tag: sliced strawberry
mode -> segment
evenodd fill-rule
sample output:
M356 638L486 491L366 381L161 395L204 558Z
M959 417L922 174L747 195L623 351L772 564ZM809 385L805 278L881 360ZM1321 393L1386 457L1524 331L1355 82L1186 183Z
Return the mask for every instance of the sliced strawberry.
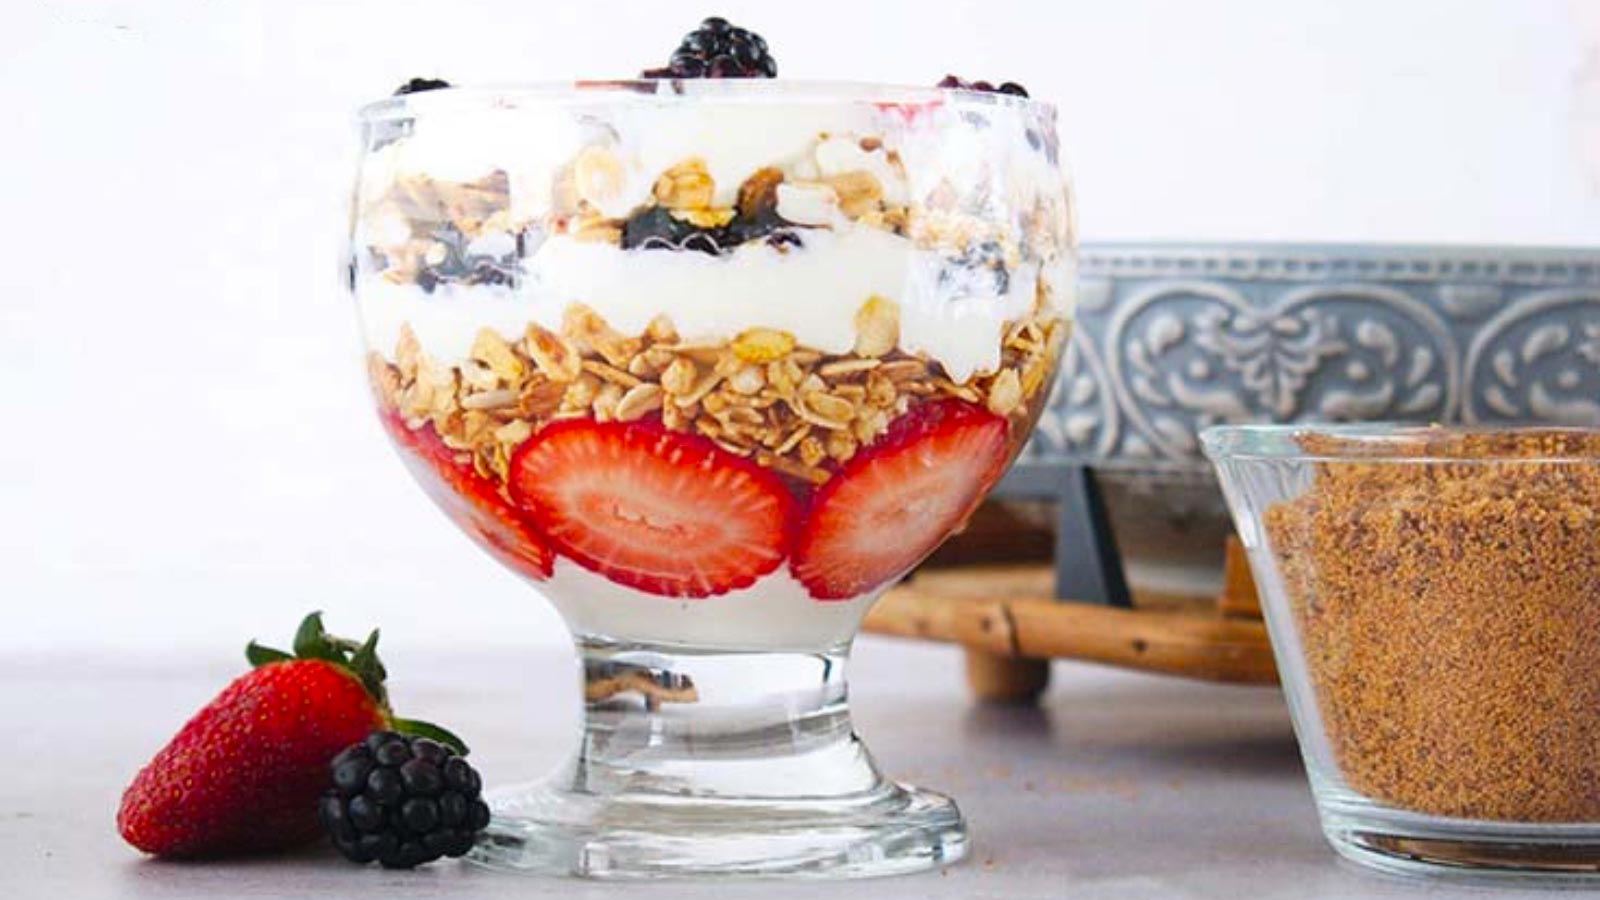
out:
M882 112L899 117L906 124L914 124L930 115L942 106L944 102L942 98L932 100L912 102L879 102L874 104Z
M705 597L748 586L781 564L788 552L797 507L788 489L774 473L722 450L702 437L671 432L654 423L599 423L589 420L567 420L547 426L513 456L509 488L512 496L559 551L613 581L651 593L675 597Z
M554 555L547 543L519 511L502 495L494 482L478 473L470 463L459 461L429 424L413 431L393 412L385 411L380 414L386 428L400 446L404 461L435 503L459 526L482 544L499 561L531 580L544 580L552 574Z
M818 491L797 543L791 567L795 575L818 600L841 600L858 596L903 574L933 550L969 516L1003 472L1007 457L1007 424L1004 419L968 402L948 400L922 404L898 420L880 440L861 451Z

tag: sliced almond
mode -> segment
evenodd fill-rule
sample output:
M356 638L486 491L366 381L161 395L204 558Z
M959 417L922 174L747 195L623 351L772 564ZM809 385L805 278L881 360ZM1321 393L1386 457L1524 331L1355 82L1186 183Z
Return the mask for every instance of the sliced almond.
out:
M505 388L466 395L461 401L462 408L473 410L494 409L513 405L518 402L519 398L518 392L509 388Z

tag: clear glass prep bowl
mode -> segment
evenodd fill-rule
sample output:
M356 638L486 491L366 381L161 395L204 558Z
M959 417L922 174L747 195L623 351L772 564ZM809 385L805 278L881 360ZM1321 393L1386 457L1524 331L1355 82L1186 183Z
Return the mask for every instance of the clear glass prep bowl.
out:
M1203 433L1256 578L1292 716L1325 833L1337 851L1356 861L1395 873L1491 880L1530 878L1594 881L1600 873L1600 635L1600 430L1352 426L1224 426Z

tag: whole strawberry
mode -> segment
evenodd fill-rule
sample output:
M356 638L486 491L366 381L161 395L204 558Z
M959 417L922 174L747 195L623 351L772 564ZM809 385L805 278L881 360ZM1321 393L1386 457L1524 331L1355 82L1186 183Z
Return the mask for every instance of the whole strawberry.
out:
M377 630L361 645L325 633L319 612L304 618L295 637L293 655L250 643L245 652L254 669L233 682L182 727L176 736L140 771L123 795L116 822L123 838L142 851L165 857L204 857L272 851L304 844L320 836L316 802L328 783L328 764L342 749L379 729L426 735L466 752L459 739L438 727L393 717L384 688L385 671L376 654Z

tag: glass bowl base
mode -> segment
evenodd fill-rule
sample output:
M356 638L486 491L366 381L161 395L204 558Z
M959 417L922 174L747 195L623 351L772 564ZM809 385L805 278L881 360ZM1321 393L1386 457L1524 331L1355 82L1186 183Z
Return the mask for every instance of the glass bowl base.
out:
M942 795L885 782L880 790L866 796L783 802L692 800L676 806L654 798L602 797L570 791L549 783L491 794L496 814L469 859L490 868L606 879L713 877L856 878L909 873L952 863L964 856L968 845L964 823L954 803Z
M1323 808L1323 831L1338 854L1358 864L1393 875L1489 885L1530 882L1587 887L1600 886L1600 826L1523 824L1450 820L1376 808L1356 810Z
M907 873L954 863L967 851L966 827L954 802L941 795L906 787L884 777L851 725L845 679L846 645L809 652L741 651L623 642L581 635L578 644L584 705L583 728L576 752L563 768L542 782L490 792L493 821L469 858L493 868L609 879L717 876L847 878Z

